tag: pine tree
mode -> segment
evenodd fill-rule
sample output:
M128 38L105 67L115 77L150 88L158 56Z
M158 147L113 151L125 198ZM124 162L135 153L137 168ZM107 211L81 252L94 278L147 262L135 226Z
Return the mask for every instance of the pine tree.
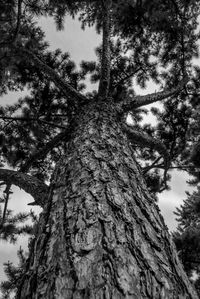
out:
M200 129L199 104L197 100L198 93L198 86L192 99L192 111L191 109L192 121L189 126L190 139L190 143L192 139L192 145L186 147L183 156L184 164L187 161L188 168L187 171L193 178L188 181L189 184L196 187L196 190L192 193L186 192L187 197L184 201L182 205L177 209L175 213L177 216L178 223L178 227L173 236L178 252L180 258L184 266L186 272L191 279L195 276L194 283L199 295L200 293L200 259L199 255L200 241L200 228L199 224L200 208L200 196L199 175L200 171L199 156L199 143ZM197 68L197 77L198 79L199 73Z
M17 289L15 298L198 298L181 266L169 234L155 202L155 193L167 188L169 169L177 166L182 158L182 151L190 145L186 134L191 118L191 101L197 88L194 83L197 77L191 59L198 54L197 43L199 37L197 31L198 1L173 0L135 1L63 1L2 1L1 19L3 40L0 44L1 93L26 87L31 94L12 106L1 107L0 113L2 133L0 138L1 144L2 163L15 169L0 169L0 179L6 187L1 225L2 233L9 219L7 207L11 184L19 186L32 195L36 203L44 209L33 232L33 237L29 245L29 256L17 280L11 265L7 267L12 289ZM68 53L50 52L42 31L34 22L34 16L53 16L58 29L62 29L65 14L78 15L82 26L95 26L98 33L102 33L102 46L97 49L97 62L83 62L78 72ZM159 120L157 127L141 126L140 121L145 112L143 106L164 100L164 111L152 110ZM149 79L164 85L163 91L143 96L137 96L132 85L133 77L141 87L145 87ZM83 81L89 73L93 82L98 82L98 91L85 94ZM126 120L128 114L132 115L134 124L128 125ZM150 194L145 182L149 183Z
M187 274L191 279L195 276L194 283L199 295L200 293L200 258L199 254L200 244L200 231L199 220L200 208L199 210L200 204L200 190L199 185L197 190L191 194L187 193L188 197L181 206L175 213L178 217L177 219L179 224L177 229L174 233L173 236L176 247L178 251L179 258L180 258L184 266L184 268Z

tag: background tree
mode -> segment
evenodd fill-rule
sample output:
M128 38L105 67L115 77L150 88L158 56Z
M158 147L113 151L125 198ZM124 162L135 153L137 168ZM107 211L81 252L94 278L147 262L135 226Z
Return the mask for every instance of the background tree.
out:
M178 217L177 219L179 224L177 229L173 235L174 239L178 252L180 258L183 263L186 272L190 278L195 277L195 285L199 295L200 293L200 282L199 278L200 270L199 245L200 240L199 213L200 197L199 174L199 130L200 126L199 119L200 121L199 114L198 91L198 86L192 99L192 110L191 108L192 119L190 122L188 133L188 138L192 147L187 146L183 153L183 160L185 164L188 164L186 168L191 177L188 183L193 186L197 189L191 194L187 192L187 196L180 208L177 209L175 213ZM199 72L197 68L197 72L199 76Z
M184 202L184 203L181 207L177 209L176 214L178 217L178 221L179 223L177 231L173 235L174 239L178 252L180 258L184 266L185 270L189 277L194 279L195 287L200 295L200 283L199 279L200 269L200 260L199 255L200 241L199 212L199 205L200 199L199 186L196 192L189 194L188 192L188 198Z
M193 120L192 103L194 92L198 89L197 72L192 63L192 58L198 55L197 43L199 36L197 32L198 1L119 1L17 1L2 1L1 19L3 40L0 44L1 92L28 88L29 95L12 106L1 107L1 145L2 163L15 169L0 169L0 179L5 186L4 209L2 213L1 230L5 237L6 226L10 219L7 207L11 185L15 184L33 196L36 203L44 209L33 232L34 236L29 245L30 254L19 276L12 276L15 271L9 264L6 271L10 276L10 285L3 285L4 289L16 289L16 298L34 298L38 296L49 298L157 298L175 298L179 296L197 298L178 260L168 232L155 203L155 194L167 188L169 168L183 167L183 150L190 148L191 142L188 136L189 124ZM102 34L102 44L97 51L97 62L82 62L79 72L67 53L63 54L58 50L53 53L49 51L42 31L34 22L34 16L48 15L54 17L58 29L62 29L65 14L73 16L78 14L82 27L95 25L97 32ZM158 125L154 127L140 124L145 111L142 107L161 100L165 102L163 112L153 109L153 113L158 117ZM164 86L163 91L145 96L136 96L132 84L133 77L142 88L150 78ZM89 73L93 82L98 82L98 91L84 93L83 81ZM132 115L134 124L128 125L126 120L128 114ZM17 231L14 221L12 229L7 228L7 234ZM145 185L144 178L149 185L151 196Z

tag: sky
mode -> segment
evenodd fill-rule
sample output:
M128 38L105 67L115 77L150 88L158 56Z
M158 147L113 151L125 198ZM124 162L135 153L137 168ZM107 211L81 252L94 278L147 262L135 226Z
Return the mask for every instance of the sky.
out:
M65 23L65 31L57 31L53 19L48 19L42 18L39 23L42 27L46 34L46 39L49 43L52 50L59 48L63 51L66 51L70 53L72 59L79 64L83 60L95 60L96 56L94 50L101 42L101 37L97 34L93 28L86 28L84 32L80 29L80 25L76 20L72 20L69 16ZM189 178L184 172L180 171L171 172L172 177L171 186L171 191L164 192L160 195L158 204L162 214L168 227L171 231L175 230L177 224L173 212L182 202L186 197L185 190L193 191L191 187L190 189L186 183ZM27 246L27 238L20 237L19 242L15 245L10 244L0 241L0 282L5 278L2 267L3 263L9 260L14 263L17 263L16 252L20 246L25 247ZM13 187L14 194L13 195L9 207L16 212L29 210L28 202L34 201L31 197L17 187ZM0 98L0 105L3 105L15 102L19 97L23 97L26 93L26 91L19 93L10 93L2 98ZM138 93L143 94L154 92L156 88L151 82L145 90L137 90ZM150 116L147 121L153 123L155 120ZM38 207L37 211L39 211Z

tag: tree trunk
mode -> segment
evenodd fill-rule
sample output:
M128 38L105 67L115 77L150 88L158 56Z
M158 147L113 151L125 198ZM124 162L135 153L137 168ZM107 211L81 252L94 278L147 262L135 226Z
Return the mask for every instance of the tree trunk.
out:
M38 233L30 249L30 256L27 262L26 272L20 282L16 298L80 299L85 298L89 299L148 298L198 298L181 266L163 219L155 202L151 197L145 185L138 166L134 158L134 154L125 135L122 131L119 119L112 103L103 103L92 103L80 112L77 118L71 140L68 144L66 154L57 165L52 184L52 192L49 196L49 202L40 218L40 225Z

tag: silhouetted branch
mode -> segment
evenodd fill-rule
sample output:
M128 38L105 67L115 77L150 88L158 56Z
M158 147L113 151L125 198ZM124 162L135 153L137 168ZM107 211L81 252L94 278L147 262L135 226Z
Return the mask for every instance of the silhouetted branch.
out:
M148 166L143 168L142 170L143 176L145 174L150 170L154 168L157 168L155 167L159 164L155 164L159 162L162 157L161 156L157 158L152 164Z
M43 148L37 151L29 157L25 163L24 163L20 169L21 172L27 172L31 166L33 162L34 162L39 159L44 158L49 152L52 149L65 139L69 138L70 133L70 129L68 129L64 131L55 136L54 138L45 144Z
M156 168L163 169L165 168L163 164L161 163L162 164L157 164L153 165L153 164L147 167L142 168L143 172L143 174L147 173L150 170ZM188 166L182 165L184 166L171 166L168 168L169 170L172 169L178 169L184 171L189 171L186 169L194 169L194 166Z
M31 121L35 121L39 123L43 123L48 125L51 126L56 127L61 129L65 129L67 128L63 126L58 124L46 121L39 118L23 117L15 117L17 116L12 117L4 116L0 116L0 119L5 120L21 121L27 121L27 122Z
M43 72L54 82L57 87L59 87L69 101L72 105L80 103L87 101L86 97L81 94L69 84L65 81L57 74L55 70L54 70L50 67L37 56L32 52L29 50L21 47L17 47L19 48L16 48L19 52L23 54L33 61L36 67L37 67Z
M50 67L44 62L36 54L29 50L24 47L15 46L12 42L10 43L6 42L2 42L1 44L0 42L0 48L4 48L6 52L7 51L12 51L14 50L17 54L18 55L22 56L22 55L26 56L29 60L29 61L33 62L36 67L38 68L45 74L49 77L49 79L53 81L56 86L60 88L60 89L73 107L77 105L78 104L83 104L88 101L86 97L80 93L64 80L63 80L55 70Z

